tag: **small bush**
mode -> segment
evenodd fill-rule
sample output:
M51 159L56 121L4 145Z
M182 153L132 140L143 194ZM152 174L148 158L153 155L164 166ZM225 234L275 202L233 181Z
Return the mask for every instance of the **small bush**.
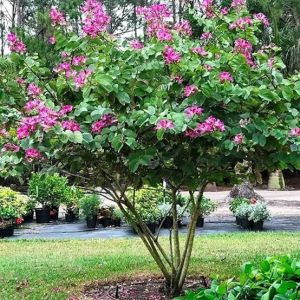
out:
M91 218L98 214L100 203L101 205L101 199L96 195L85 195L80 201L80 209L82 210L82 214L87 218Z
M232 213L235 214L238 207L243 204L249 204L250 202L250 200L246 198L242 197L238 197L236 198L235 198L230 201L229 208Z

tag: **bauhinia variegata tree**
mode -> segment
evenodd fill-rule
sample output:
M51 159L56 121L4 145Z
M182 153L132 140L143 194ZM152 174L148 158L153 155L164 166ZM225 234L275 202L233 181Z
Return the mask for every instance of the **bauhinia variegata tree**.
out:
M115 201L125 215L134 219L135 228L166 279L166 283L173 295L179 294L185 281L192 252L197 218L204 189L208 182L221 182L225 179L238 180L240 175L235 174L234 166L245 159L261 169L273 170L294 167L300 168L299 112L300 98L300 75L287 78L281 73L285 66L276 54L280 50L273 45L262 47L255 34L269 23L263 14L249 16L244 1L234 0L230 7L219 7L210 0L206 0L190 14L204 31L200 37L192 37L192 29L187 20L173 25L167 6L158 4L145 8L137 7L137 14L145 19L148 37L146 41L135 40L129 41L109 35L105 30L110 19L102 5L94 0L89 0L81 7L83 24L81 37L68 32L67 18L56 8L51 9L50 16L56 34L49 40L61 58L53 64L53 69L46 69L37 57L26 56L26 46L12 33L8 37L12 52L11 59L19 64L20 74L14 89L4 91L6 96L18 93L18 100L13 97L2 99L4 106L15 113L2 115L4 125L1 131L2 154L0 159L1 175L6 177L17 174L25 166L33 168L40 165L47 169L57 169L72 176L87 187L102 187L105 196ZM166 181L172 193L172 206L173 224L170 247L165 249L156 235L151 233L140 217L126 193L130 189L147 184L153 186ZM191 216L187 234L180 240L177 223L176 197L182 187L188 188L190 196Z

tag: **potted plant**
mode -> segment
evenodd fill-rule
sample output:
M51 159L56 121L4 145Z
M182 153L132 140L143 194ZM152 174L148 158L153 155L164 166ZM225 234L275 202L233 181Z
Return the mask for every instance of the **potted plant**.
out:
M217 204L209 198L203 197L202 197L200 205L200 213L198 217L196 226L199 227L203 227L204 225L204 217L207 216L217 209Z
M101 204L100 198L96 195L85 195L80 201L80 208L82 212L83 215L85 216L88 229L89 228L95 228L97 223L97 215L99 210L100 202Z
M250 203L249 199L242 197L236 197L231 200L229 206L230 211L236 216L236 223L237 225L241 225L241 221L239 217L237 216L236 215L236 211L238 207L242 204L248 204Z
M112 219L114 226L119 227L121 226L121 221L123 217L123 213L122 212L119 208L115 207L112 212Z
M243 203L236 208L235 212L235 216L239 218L241 227L245 229L246 229L250 230L251 228L250 222L249 221L249 217L252 209L250 204L246 203Z
M57 173L53 174L49 174L35 173L29 182L29 195L37 202L42 206L35 209L36 215L36 223L48 223L51 219L56 220L58 217L59 207L60 203L65 202L67 195L67 188L68 182L66 177L61 176Z
M270 220L271 216L270 212L267 207L265 202L258 201L256 203L250 204L251 208L251 210L248 219L250 222L250 228L256 231L260 231L264 229L263 228L264 221L269 220Z
M20 193L16 192L9 188L4 187L0 187L0 238L12 236L14 232L14 224L15 222L19 223L22 219L21 217L26 211L26 197Z
M162 222L162 227L168 229L172 228L173 226L172 206L170 203L161 203L158 207L161 215L161 219L160 222ZM184 206L178 205L176 205L177 214L179 219L178 222L178 227L181 227L182 225L182 221L181 219L186 216L187 216L188 212L186 211ZM182 201L181 204L184 204Z
M74 187L69 187L66 191L66 196L64 204L65 204L66 208L65 218L66 222L71 223L79 219L79 203L80 199L84 196L82 191L78 188L73 186Z
M105 228L109 226L113 225L112 215L114 207L109 206L103 206L100 208L99 215L100 213L99 223L103 225L104 229Z
M25 210L26 212L22 216L24 222L29 222L33 220L34 210L36 205L36 201L32 198L30 197L26 197L26 206Z

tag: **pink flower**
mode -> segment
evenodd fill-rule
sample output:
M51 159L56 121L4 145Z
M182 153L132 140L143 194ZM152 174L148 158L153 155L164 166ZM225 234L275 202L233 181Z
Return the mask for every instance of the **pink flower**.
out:
M255 20L257 20L261 21L261 23L265 26L263 27L268 27L270 24L268 18L262 13L256 13L258 14L254 14L253 16Z
M106 14L104 8L102 4L96 0L86 0L84 4L83 5L81 10L84 16L83 17L83 27L82 29L85 34L93 38L95 38L100 34L105 31L110 22L111 18Z
M52 25L56 26L59 25L65 25L66 23L65 17L63 13L59 11L56 7L52 7L49 14L51 21Z
M75 56L72 61L72 64L75 66L79 66L86 63L87 58L85 58L87 57L82 55L80 56Z
M194 94L198 91L198 87L195 85L189 85L185 87L184 90L184 97L188 97Z
M245 7L246 5L246 0L233 0L231 6L234 8L238 8Z
M234 50L239 53L243 54L243 55L246 59L247 63L252 66L255 65L255 64L252 57L252 53L253 47L251 43L248 41L240 38L235 41L235 46Z
M162 129L173 129L174 127L174 125L172 121L167 119L162 119L156 124L156 128L157 130Z
M196 54L198 54L202 56L207 56L208 54L208 52L202 47L197 46L197 47L192 48L191 51Z
M72 120L62 121L62 126L64 130L69 130L74 132L75 131L80 131L80 126L76 121Z
M212 33L210 32L204 32L204 34L203 32L200 38L200 39L208 41L209 40L212 38Z
M214 13L213 0L203 0L201 4L203 10L207 18L212 18L214 17Z
M41 88L39 87L34 83L30 83L27 88L27 92L28 96L36 97L40 95L42 92Z
M191 36L192 34L192 28L189 22L190 21L184 20L182 22L178 23L174 26L174 28L179 34Z
M295 127L297 128L293 128L290 132L290 136L297 137L299 137L300 135L300 127Z
M204 68L209 72L213 69L213 67L207 64L204 64Z
M17 79L16 77L16 82L20 85L24 85L26 82L23 78L19 77Z
M60 116L64 116L73 110L73 106L71 105L66 105L64 106L60 109L59 114Z
M36 99L29 101L25 104L24 108L26 112L30 112L35 109L38 109L44 107L44 106L41 100L37 99Z
M93 132L91 133L101 133L102 129L106 127L112 126L112 125L117 123L117 119L111 114L104 114L101 119L93 123L91 131Z
M242 144L244 142L244 138L243 134L240 133L238 134L234 137L233 142L238 145Z
M181 58L181 54L180 53L175 51L171 46L166 45L163 54L164 57L166 65L179 62Z
M75 85L77 88L81 88L82 87L86 84L87 78L91 75L92 71L88 69L87 70L83 70L79 72L79 73L74 79Z
M7 137L9 134L5 128L0 128L0 137Z
M143 15L147 22L151 21L156 20L154 21L161 20L161 21L171 16L171 14L166 4L155 4L148 7L137 7L136 11L138 15Z
M228 82L233 82L233 78L229 72L224 71L219 74L219 78L221 83Z
M24 43L22 41L18 40L17 36L14 33L10 32L7 36L7 40L9 44L10 50L10 51L18 53L22 53L21 54L26 52L26 47Z
M131 42L130 44L132 48L136 50L139 50L144 48L144 44L138 40L136 39L132 41Z
M43 157L41 153L37 149L33 148L30 148L25 151L25 158L30 162L34 160L37 160L42 158Z
M60 53L60 55L62 58L66 58L70 57L71 54L69 52L63 51Z
M220 9L220 13L223 15L227 15L228 14L230 9L228 7L224 7Z
M20 147L19 146L12 143L6 143L3 147L3 151L8 152L12 152L16 153L20 151Z
M55 66L54 71L58 73L60 72L64 72L71 71L71 64L68 62L64 62L60 63L56 68Z
M178 84L182 84L183 83L183 79L182 76L181 76L177 74L171 76L171 80L173 80L177 82Z
M48 42L53 45L56 43L56 39L55 36L51 36L50 38L49 36Z
M164 27L159 28L156 32L156 35L159 41L163 42L164 41L172 41L173 38L171 33L170 30Z
M235 29L239 29L244 31L246 28L247 27L253 25L253 20L248 16L247 16L243 18L240 18L236 21L233 23L229 25L229 29L231 30Z
M267 66L271 69L273 68L275 61L275 59L273 58L269 58L267 62Z
M193 106L188 107L185 109L185 113L188 117L192 118L195 115L202 115L204 110L203 109L203 108L196 105L191 105Z

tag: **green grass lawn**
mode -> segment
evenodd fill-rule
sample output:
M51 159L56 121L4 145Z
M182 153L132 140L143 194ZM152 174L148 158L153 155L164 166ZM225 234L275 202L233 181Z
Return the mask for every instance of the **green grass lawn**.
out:
M41 300L50 299L67 299L71 295L79 295L83 285L96 280L106 280L129 276L137 276L145 274L158 274L158 270L139 239L109 239L105 240L40 240L14 241L4 240L0 241L0 300L19 299ZM289 254L300 259L300 233L243 233L237 234L216 235L196 238L193 258L190 269L190 273L208 276L213 276L217 274L224 278L238 275L240 266L244 262L250 260L257 263L265 256L277 254Z

